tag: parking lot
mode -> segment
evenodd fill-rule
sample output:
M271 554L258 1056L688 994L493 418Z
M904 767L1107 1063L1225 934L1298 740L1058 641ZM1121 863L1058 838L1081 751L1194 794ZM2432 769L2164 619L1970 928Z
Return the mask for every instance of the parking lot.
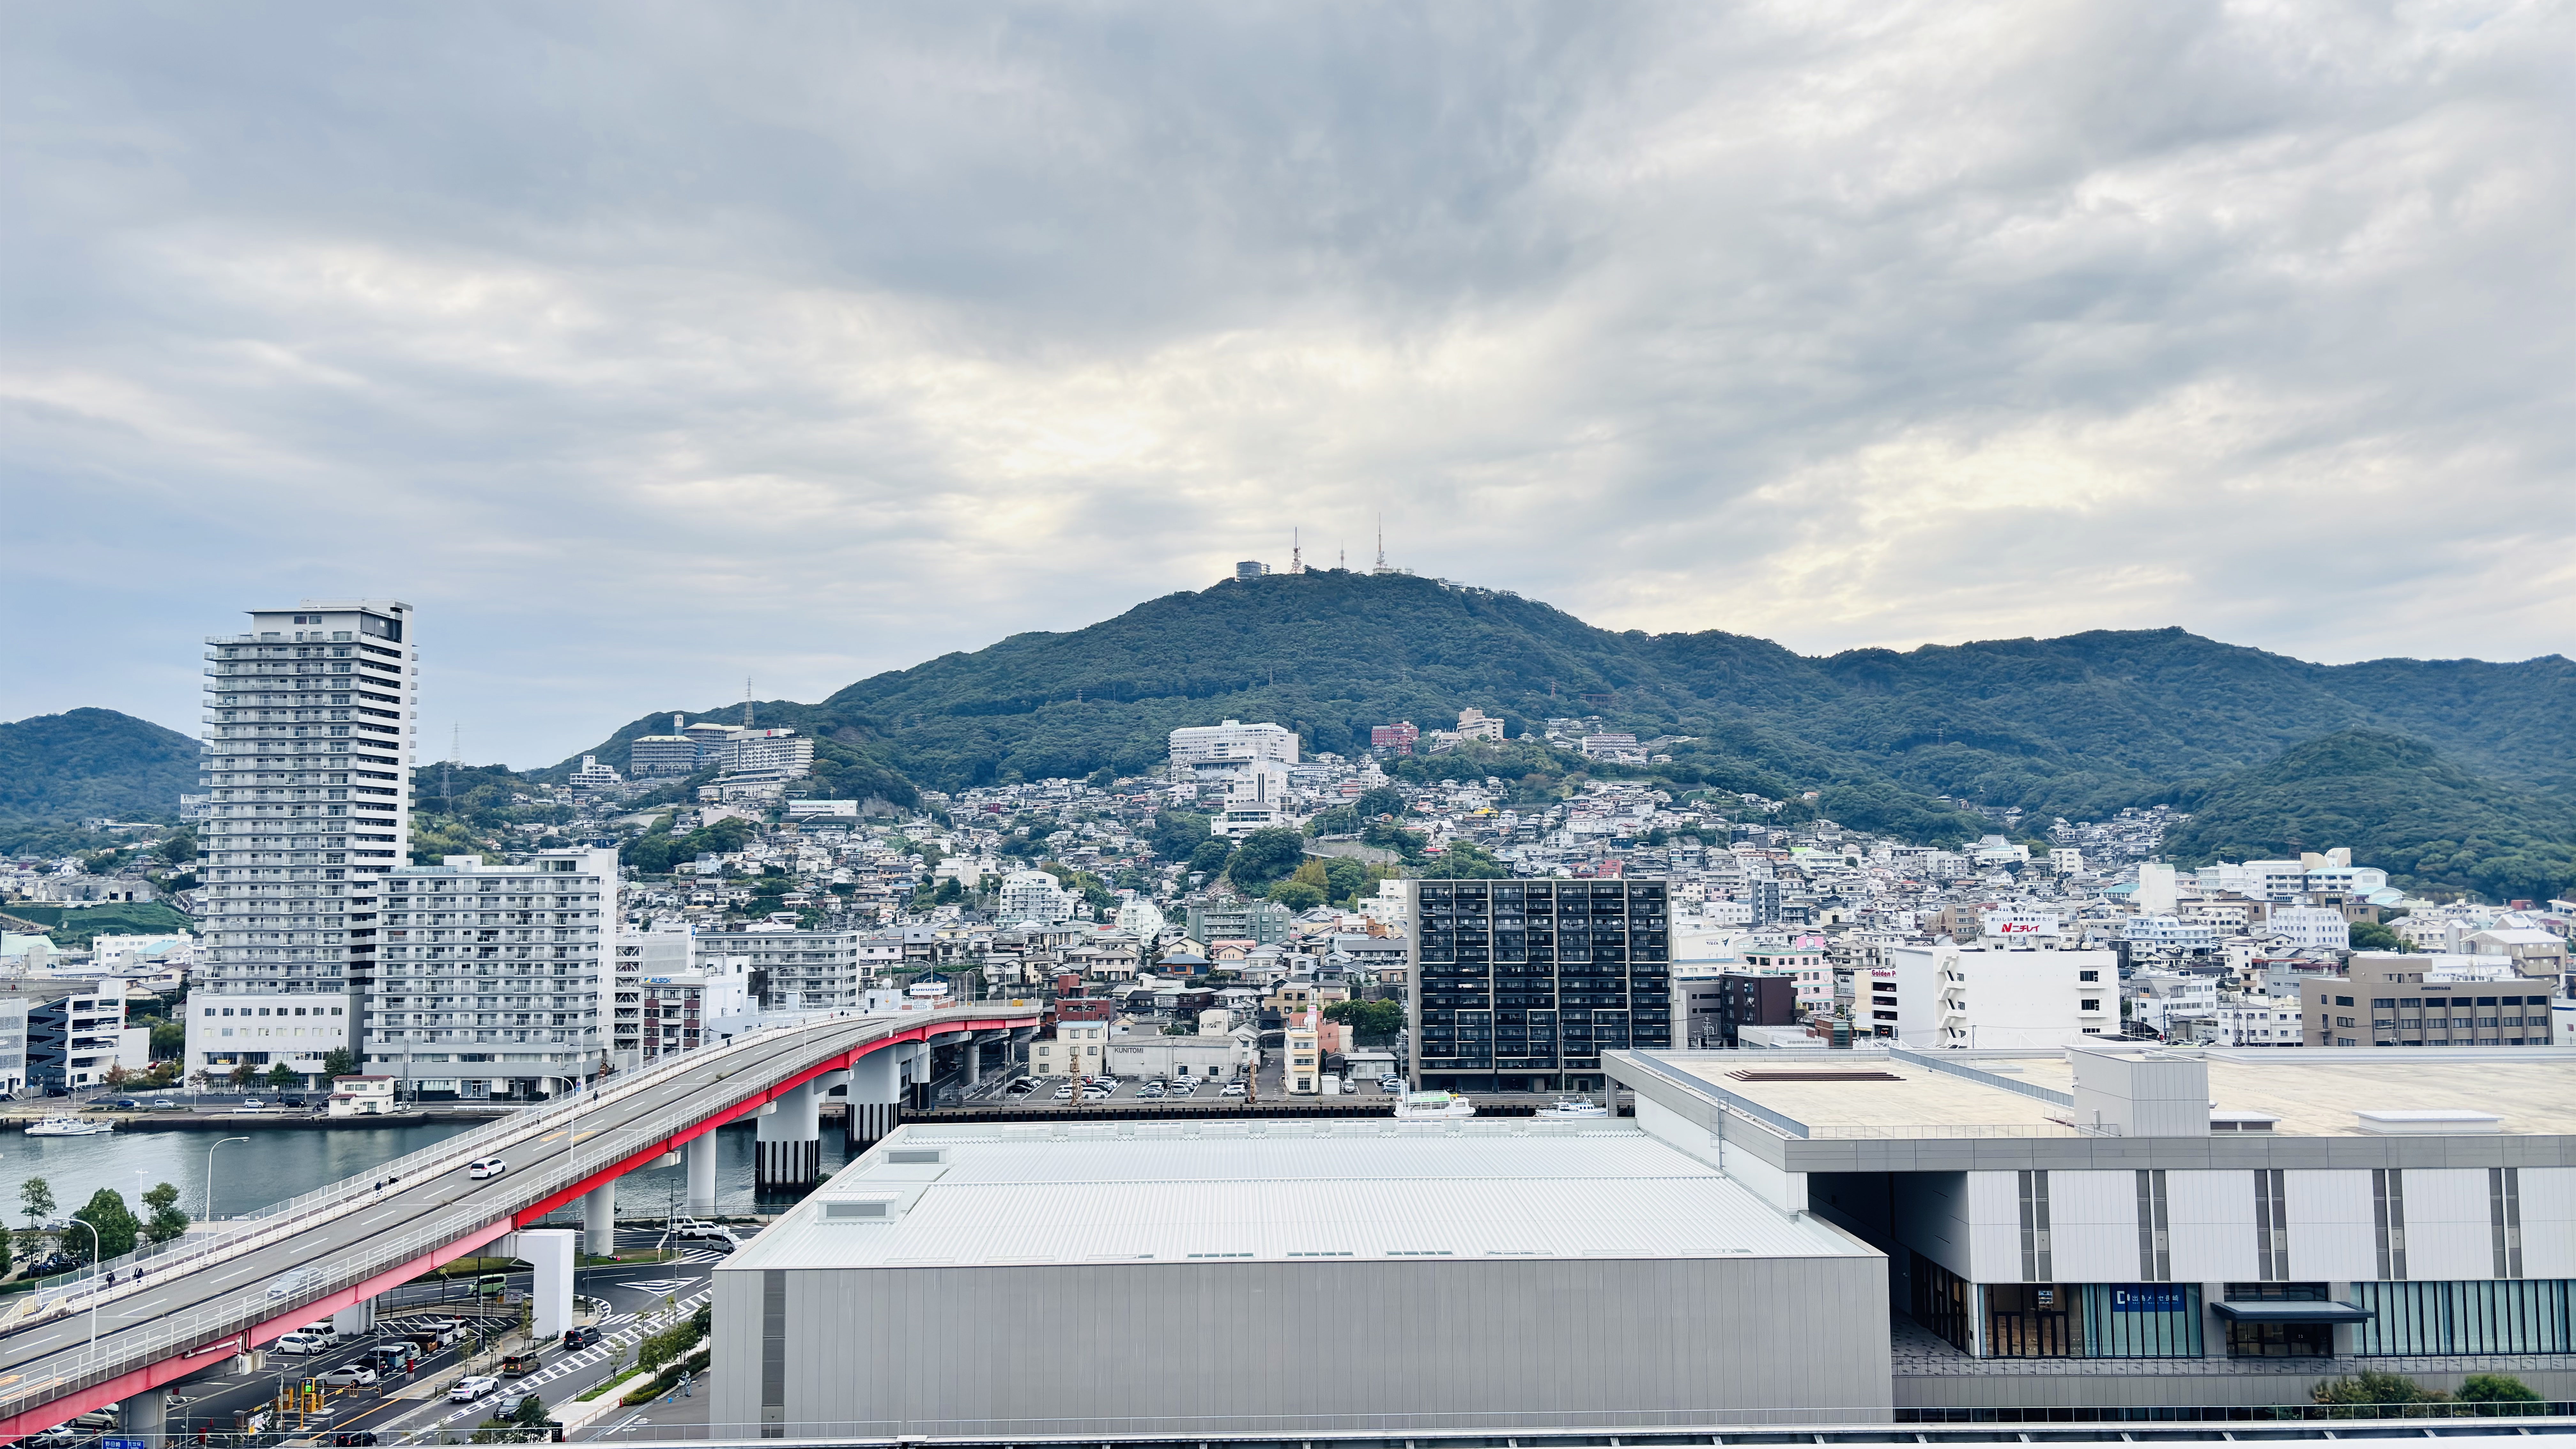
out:
M246 1371L239 1360L174 1384L169 1405L171 1443L255 1449L306 1438L324 1446L343 1434L364 1445L458 1443L513 1394L533 1393L555 1407L632 1363L634 1346L644 1336L685 1318L707 1299L721 1248L669 1239L659 1227L620 1227L620 1250L665 1247L676 1250L671 1262L582 1268L576 1292L593 1302L598 1339L573 1349L554 1342L533 1347L527 1372L504 1373L498 1364L477 1369L490 1377L489 1387L460 1400L450 1394L482 1337L516 1329L521 1319L518 1307L485 1302L472 1279L406 1284L378 1297L379 1326L374 1332L330 1340L318 1351L299 1355L274 1348ZM702 1408L701 1401L618 1410L574 1438L637 1428ZM376 1362L375 1352L425 1332L440 1341L372 1378L351 1371ZM81 1449L114 1432L103 1415L43 1440L47 1449ZM274 1406L309 1379L316 1388L318 1411L278 1414ZM525 1295L528 1275L522 1270L505 1275L512 1296ZM256 1416L267 1422L259 1432L243 1432Z

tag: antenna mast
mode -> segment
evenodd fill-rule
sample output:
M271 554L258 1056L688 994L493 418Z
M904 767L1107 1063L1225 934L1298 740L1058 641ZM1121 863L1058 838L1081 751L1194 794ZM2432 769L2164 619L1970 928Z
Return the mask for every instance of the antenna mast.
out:
M1377 516L1376 537L1376 562L1374 572L1383 574L1386 570L1386 561L1383 544L1383 529L1382 512Z
M747 731L751 729L753 722L752 677L747 674L745 684L744 712L742 728Z
M1299 530L1292 527L1292 562L1289 570L1290 574L1302 574L1303 570Z

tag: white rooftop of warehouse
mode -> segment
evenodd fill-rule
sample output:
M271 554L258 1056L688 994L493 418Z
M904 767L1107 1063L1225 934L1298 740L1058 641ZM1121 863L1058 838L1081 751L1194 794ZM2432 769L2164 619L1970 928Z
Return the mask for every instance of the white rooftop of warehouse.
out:
M1513 1118L1405 1125L1381 1118L1324 1122L1056 1124L984 1126L908 1125L845 1169L726 1261L725 1268L936 1267L1247 1260L1442 1258L1641 1258L1874 1256L1873 1249L1814 1218L1780 1213L1706 1165L1622 1122L1535 1123Z
M2017 1088L2071 1094L2076 1071L2066 1050L1927 1051L1898 1054L1865 1046L1849 1051L1653 1051L1634 1054L1681 1078L1797 1123L1811 1137L1898 1137L1993 1133L2080 1135L2067 1107L2038 1099ZM2276 1047L2158 1049L2158 1055L2196 1057L2207 1062L2209 1097L2215 1110L2271 1114L2275 1136L2364 1136L2359 1110L2465 1110L2494 1114L2503 1133L2576 1134L2576 1053L2552 1047L2427 1050ZM2138 1043L2106 1039L2098 1050L2131 1057L2143 1050Z

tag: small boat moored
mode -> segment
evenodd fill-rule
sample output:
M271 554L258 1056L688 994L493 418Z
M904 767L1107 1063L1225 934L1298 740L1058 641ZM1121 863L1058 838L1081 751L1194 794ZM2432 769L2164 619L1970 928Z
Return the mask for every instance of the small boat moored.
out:
M1611 1114L1607 1107L1593 1102L1588 1098L1579 1096L1558 1097L1547 1106L1536 1110L1533 1116L1544 1119L1585 1119L1608 1118Z
M46 1137L78 1137L107 1134L114 1130L114 1122L97 1119L86 1119L65 1114L56 1114L45 1118L26 1129L26 1135Z
M1443 1091L1411 1092L1397 1102L1394 1112L1398 1120L1429 1120L1470 1118L1476 1115L1476 1109L1467 1097Z

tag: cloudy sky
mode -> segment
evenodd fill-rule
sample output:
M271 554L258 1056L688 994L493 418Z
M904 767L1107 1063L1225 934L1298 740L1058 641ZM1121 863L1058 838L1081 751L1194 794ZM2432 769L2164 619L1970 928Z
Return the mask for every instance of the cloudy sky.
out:
M1391 562L1549 600L1604 626L1754 632L1807 651L2168 624L2318 660L2576 652L2568 62L2576 7L2554 3L1375 5L8 4L0 53L0 538L10 647L0 719L101 704L195 731L198 636L303 596L399 596L421 609L427 753L544 764L645 710L821 694L866 674L1209 584L1239 558L1366 559L1382 512Z

